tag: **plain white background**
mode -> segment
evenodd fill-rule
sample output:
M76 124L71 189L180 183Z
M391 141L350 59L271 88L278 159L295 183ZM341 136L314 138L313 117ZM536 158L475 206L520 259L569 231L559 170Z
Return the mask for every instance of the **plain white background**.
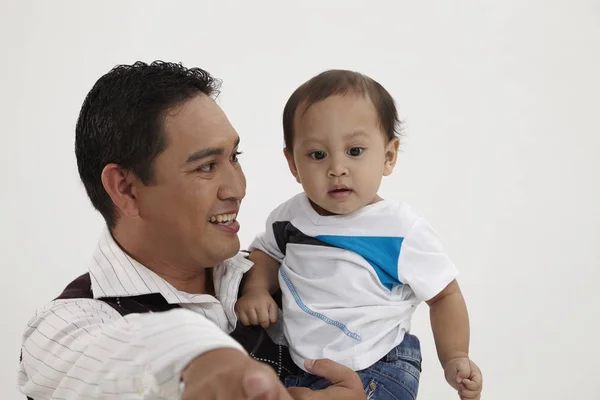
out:
M22 399L14 389L21 333L35 308L57 295L68 281L84 272L103 222L90 205L78 178L73 148L75 123L83 98L97 79L116 64L163 59L203 67L224 81L219 102L242 137L243 163L250 185L240 218L242 243L247 245L273 207L300 189L289 174L282 154L281 111L288 96L303 81L327 68L355 69L380 81L396 98L402 118L406 120L406 135L396 172L383 182L382 197L407 201L437 228L458 268L472 321L472 358L481 365L485 378L484 399L600 399L600 303L596 287L600 278L600 4L597 0L531 1L386 1L279 1L227 2L210 1L168 2L51 2L3 1L0 6L1 75L0 244L2 327L1 336L0 399ZM458 399L445 383L430 333L427 308L424 304L415 316L414 331L422 340L425 360L419 399Z

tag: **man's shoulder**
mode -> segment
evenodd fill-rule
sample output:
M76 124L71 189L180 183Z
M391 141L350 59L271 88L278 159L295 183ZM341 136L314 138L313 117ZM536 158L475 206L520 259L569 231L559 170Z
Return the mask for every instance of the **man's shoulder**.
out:
M101 300L90 298L68 298L64 299L56 299L48 302L37 309L27 323L27 331L36 330L41 324L48 323L58 323L63 326L68 325L75 324L79 321L89 320L91 318L100 317L106 320L120 317L119 313Z

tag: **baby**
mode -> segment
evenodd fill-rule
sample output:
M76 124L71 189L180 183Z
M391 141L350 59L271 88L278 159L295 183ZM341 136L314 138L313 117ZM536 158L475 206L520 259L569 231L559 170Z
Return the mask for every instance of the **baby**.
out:
M266 231L257 237L250 246L250 258L255 264L246 275L236 310L242 324L268 326L277 321L278 308L271 295L282 289L283 330L294 362L307 373L286 378L286 386L300 386L321 389L330 383L309 373L310 359L329 358L358 372L370 399L414 399L417 394L421 369L420 341L410 333L411 318L418 304L424 301L430 306L431 323L439 358L449 384L458 391L461 399L480 399L482 378L479 368L469 359L469 321L466 306L456 279L458 271L446 254L434 229L404 203L381 199L378 192L383 177L391 174L396 163L399 145L397 112L393 98L380 84L368 77L352 71L330 70L317 75L299 87L288 100L283 115L285 154L291 173L302 186L304 191L277 207L268 217Z

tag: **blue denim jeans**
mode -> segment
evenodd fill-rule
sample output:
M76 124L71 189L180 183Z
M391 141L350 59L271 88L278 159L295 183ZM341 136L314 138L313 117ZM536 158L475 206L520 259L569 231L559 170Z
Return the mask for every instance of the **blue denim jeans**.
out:
M357 372L361 379L368 400L415 400L417 396L422 362L419 338L407 333L402 343L393 349L385 356L368 368ZM285 387L305 387L315 390L323 389L331 385L329 381L304 372L303 374L290 376L285 379Z

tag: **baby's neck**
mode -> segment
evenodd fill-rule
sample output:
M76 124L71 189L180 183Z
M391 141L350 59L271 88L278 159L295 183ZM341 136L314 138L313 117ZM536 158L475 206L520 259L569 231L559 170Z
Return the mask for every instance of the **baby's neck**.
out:
M333 213L321 207L309 198L309 202L313 209L321 216L330 216L343 215L347 215L345 214L339 214ZM382 198L377 194L372 201L367 204L368 205L374 204L379 202L383 200L383 198Z

